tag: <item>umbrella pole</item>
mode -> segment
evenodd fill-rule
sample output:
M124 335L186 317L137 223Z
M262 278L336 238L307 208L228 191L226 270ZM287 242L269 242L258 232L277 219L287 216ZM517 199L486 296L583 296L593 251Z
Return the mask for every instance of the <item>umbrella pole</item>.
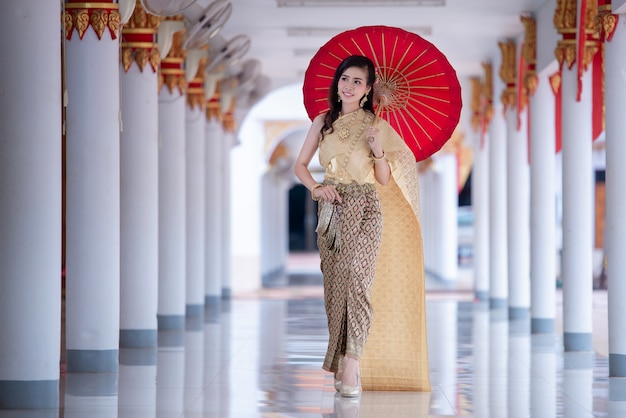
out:
M387 97L383 95L381 95L378 100L378 105L375 114L375 119L373 125L375 127L376 127L378 122L380 113L383 107L386 105L387 101Z

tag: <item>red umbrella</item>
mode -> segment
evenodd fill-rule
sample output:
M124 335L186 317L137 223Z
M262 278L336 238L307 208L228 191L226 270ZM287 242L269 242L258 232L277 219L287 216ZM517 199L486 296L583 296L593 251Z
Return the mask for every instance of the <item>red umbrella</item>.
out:
M374 87L374 95L376 102L384 98L376 107L376 113L389 122L415 154L416 161L424 160L439 150L450 137L458 123L462 105L460 85L455 71L446 58L435 46L418 35L396 27L378 26L366 26L340 33L322 46L312 59L305 74L303 89L305 107L311 120L321 113L328 111L328 91L336 69L343 59L350 55L361 55L369 57L374 63L378 79Z

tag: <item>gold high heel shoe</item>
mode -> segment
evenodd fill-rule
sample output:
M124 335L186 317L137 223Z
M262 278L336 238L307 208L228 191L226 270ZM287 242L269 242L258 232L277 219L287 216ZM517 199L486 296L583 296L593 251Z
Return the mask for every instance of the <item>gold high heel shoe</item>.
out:
M342 385L342 381L337 379L335 374L334 379L334 386L337 392L340 392L341 390Z
M342 384L340 389L340 393L342 397L357 397L360 393L360 375L357 375L357 382L356 386L349 386Z

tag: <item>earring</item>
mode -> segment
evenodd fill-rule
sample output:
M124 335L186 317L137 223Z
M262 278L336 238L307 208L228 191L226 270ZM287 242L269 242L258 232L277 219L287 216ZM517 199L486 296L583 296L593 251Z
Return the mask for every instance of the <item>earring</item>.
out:
M363 108L368 99L366 94L365 97L364 95L360 101L360 107Z

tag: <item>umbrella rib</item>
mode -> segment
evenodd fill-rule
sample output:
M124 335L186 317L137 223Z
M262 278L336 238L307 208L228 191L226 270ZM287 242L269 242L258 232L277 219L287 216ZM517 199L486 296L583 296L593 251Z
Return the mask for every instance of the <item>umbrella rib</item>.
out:
M399 71L403 73L404 73L405 70L411 66L423 56L428 50L429 49L425 49L412 60ZM407 49L408 51L413 44L413 42L411 42L411 45Z
M417 121L410 113L409 115L410 117L421 130L429 140L430 142L434 142L432 137L419 121ZM410 130L411 136L413 140L420 150L422 150L422 147L418 139L418 138L412 130ZM406 126L410 125L409 124L405 114L401 114L397 116L400 117Z
M423 70L427 67L431 65L436 63L436 61L438 60L434 59L433 60L411 71L406 74L407 77L415 73L417 73ZM444 72L440 73L438 74L444 74L442 73Z
M439 77L444 75L444 73L438 73L434 74L431 74L426 76L418 77L411 80L416 82L418 81L422 81L434 78Z
M433 138L430 134L425 128L413 115L409 113L409 116L412 121L419 127L429 140L431 142L433 142ZM431 121L424 113L417 109L416 110L417 112L421 114L421 115L432 123L432 119ZM408 124L408 122L405 115L402 115L404 120L404 122ZM416 141L417 143L417 138Z
M442 116L446 117L448 115L447 114L440 110L433 107L422 102L419 103L423 106L423 107L433 111L434 112ZM419 111L419 108L416 106L409 103L408 106L415 109L417 111Z
M415 95L420 97L425 98L444 103L451 103L451 101L447 99L443 98L416 92Z

